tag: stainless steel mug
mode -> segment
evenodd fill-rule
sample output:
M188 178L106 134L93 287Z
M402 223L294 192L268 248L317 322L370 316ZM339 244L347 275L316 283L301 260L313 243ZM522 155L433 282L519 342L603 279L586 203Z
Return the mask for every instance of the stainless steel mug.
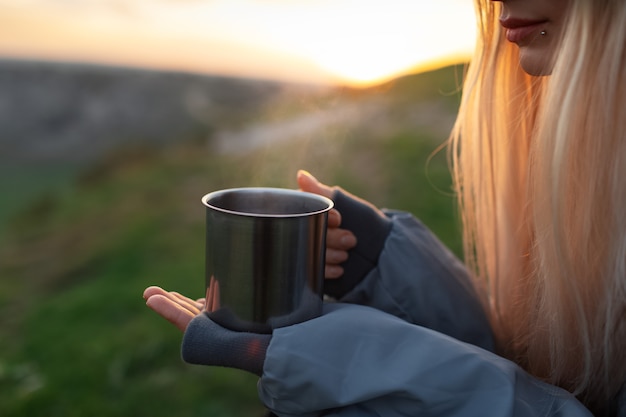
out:
M202 201L206 208L206 311L213 320L224 327L234 330L270 333L274 328L292 325L321 315L325 256L325 243L328 213L333 206L332 200L315 194L288 189L252 187L227 189L213 192L203 196Z

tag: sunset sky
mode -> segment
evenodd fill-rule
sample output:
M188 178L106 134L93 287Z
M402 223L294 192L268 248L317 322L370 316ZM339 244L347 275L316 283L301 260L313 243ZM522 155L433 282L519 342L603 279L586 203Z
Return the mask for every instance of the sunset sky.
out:
M0 57L65 60L146 67L316 83L338 82L356 84L382 80L437 62L452 62L465 59L473 47L475 26L471 0L0 0Z

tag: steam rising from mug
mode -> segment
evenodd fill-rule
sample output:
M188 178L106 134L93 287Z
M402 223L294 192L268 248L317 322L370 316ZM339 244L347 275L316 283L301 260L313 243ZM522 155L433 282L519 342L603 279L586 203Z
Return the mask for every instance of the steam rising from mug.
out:
M206 208L206 310L210 317L219 324L232 330L270 333L272 329L298 323L321 315L325 257L325 243L328 213L333 206L333 201L315 194L293 190L274 188L235 188L209 193L201 199Z

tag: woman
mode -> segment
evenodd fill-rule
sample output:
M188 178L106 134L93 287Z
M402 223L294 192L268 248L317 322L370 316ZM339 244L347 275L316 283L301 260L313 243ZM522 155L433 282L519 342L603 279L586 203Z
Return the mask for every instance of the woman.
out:
M202 304L152 286L144 292L149 306L184 331L183 356L188 362L238 367L261 375L258 393L266 406L280 416L589 416L626 416L626 325L622 319L626 311L626 136L626 8L624 0L477 0L479 42L467 73L460 110L450 147L464 230L465 266L455 259L421 223L405 213L382 211L337 188L329 188L302 171L297 178L301 189L333 197L337 209L329 219L325 291L341 302L326 305L325 315L307 322L275 330L271 336L235 333L221 328L199 312Z

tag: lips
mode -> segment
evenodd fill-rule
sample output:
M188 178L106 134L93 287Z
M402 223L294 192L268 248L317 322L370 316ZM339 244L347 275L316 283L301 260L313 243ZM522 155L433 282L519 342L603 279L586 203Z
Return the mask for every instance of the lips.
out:
M545 20L533 20L510 18L499 19L501 24L506 30L506 37L509 42L519 43L532 35L538 35L547 21Z

